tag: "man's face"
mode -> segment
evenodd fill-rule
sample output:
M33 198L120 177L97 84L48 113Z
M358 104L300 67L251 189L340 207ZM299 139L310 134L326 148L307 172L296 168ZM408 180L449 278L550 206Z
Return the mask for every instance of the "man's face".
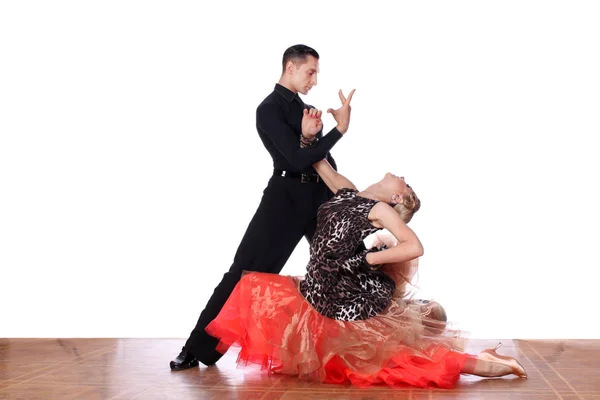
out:
M294 66L292 79L294 88L297 92L306 95L317 83L317 76L319 69L319 64L318 59L309 55L304 63L297 65L296 63Z

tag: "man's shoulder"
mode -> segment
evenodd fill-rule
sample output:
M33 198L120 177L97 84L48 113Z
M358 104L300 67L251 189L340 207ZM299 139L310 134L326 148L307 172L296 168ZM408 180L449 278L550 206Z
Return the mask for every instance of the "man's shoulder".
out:
M257 111L264 110L272 110L278 108L282 108L283 110L283 105L282 101L281 96L274 91L267 95L262 102L258 105L257 110Z
M279 95L274 91L273 91L267 95L259 105L259 107L265 104L277 103L277 102Z

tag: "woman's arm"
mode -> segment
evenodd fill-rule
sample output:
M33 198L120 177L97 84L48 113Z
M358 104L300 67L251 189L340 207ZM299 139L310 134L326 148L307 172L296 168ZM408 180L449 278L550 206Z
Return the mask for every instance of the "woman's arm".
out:
M389 249L384 250L367 254L366 260L369 265L377 265L402 262L414 259L423 255L424 250L420 241L412 229L410 229L395 210L390 206L383 202L378 202L371 210L369 214L369 218L376 227L387 229L398 241L397 245Z
M315 170L331 191L335 194L339 189L344 188L356 189L355 185L345 177L333 169L333 168L330 164L325 158L313 164Z
M374 234L374 241L371 247L381 248L382 246L386 246L387 248L391 248L397 245L398 243L397 239L388 231L384 232L385 231L379 231Z

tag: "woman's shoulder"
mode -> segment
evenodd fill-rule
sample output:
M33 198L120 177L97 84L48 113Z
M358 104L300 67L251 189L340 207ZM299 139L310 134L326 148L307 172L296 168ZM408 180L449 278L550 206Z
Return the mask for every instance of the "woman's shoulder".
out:
M358 191L357 189L349 188L339 188L335 195L337 196L347 194L351 194L351 193L355 194L359 192Z

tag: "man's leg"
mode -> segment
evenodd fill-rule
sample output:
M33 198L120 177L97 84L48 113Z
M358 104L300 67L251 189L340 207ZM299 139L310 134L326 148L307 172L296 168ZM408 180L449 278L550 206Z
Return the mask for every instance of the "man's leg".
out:
M218 314L241 277L242 271L253 271L279 273L295 248L302 236L305 222L299 218L287 196L282 195L283 187L270 187L266 189L258 209L249 225L237 251L232 265L216 288L199 318L185 345L185 349L205 365L212 365L221 358L222 354L215 350L219 340L205 333L205 328Z
M310 246L314 237L316 231L317 221L317 215L319 207L324 203L331 199L334 195L325 185L323 182L313 189L314 190L311 201L314 203L310 215L305 218L304 236Z

